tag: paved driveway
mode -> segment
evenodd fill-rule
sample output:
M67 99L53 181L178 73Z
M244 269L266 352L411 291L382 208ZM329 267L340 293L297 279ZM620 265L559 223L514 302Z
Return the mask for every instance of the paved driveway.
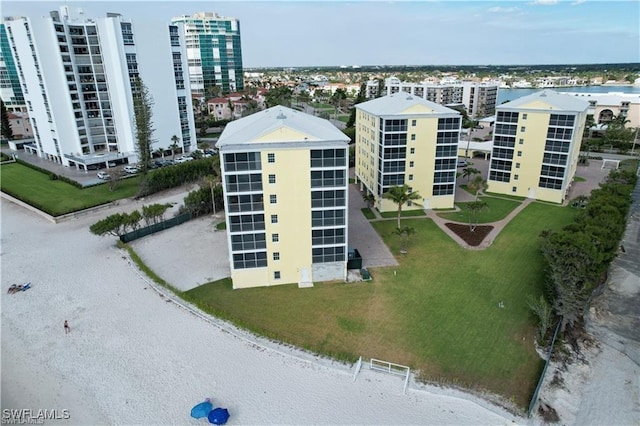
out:
M398 263L388 248L359 209L366 207L366 203L363 201L357 186L352 183L349 187L349 229L348 246L357 248L363 259L363 267L393 266L398 265Z

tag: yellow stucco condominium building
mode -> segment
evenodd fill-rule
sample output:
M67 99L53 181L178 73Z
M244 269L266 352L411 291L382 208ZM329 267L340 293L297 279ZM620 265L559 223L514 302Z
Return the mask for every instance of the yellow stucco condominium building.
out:
M550 90L544 90L498 106L494 130L493 147L488 179L488 191L496 193L514 195L558 203L564 202L576 171L589 103L584 100Z
M280 105L230 123L226 127L217 144L220 151L224 190L226 221L231 272L234 289L241 288L297 283L301 286L309 286L313 282L346 279L347 270L348 212L348 137L328 121Z
M356 105L356 176L360 183L360 188L375 196L377 208L381 211L397 211L397 205L382 196L393 186L408 185L410 191L416 191L422 196L422 200L408 203L403 209L417 209L452 208L454 203L457 157L457 151L462 119L459 112L435 103L407 93L395 93Z

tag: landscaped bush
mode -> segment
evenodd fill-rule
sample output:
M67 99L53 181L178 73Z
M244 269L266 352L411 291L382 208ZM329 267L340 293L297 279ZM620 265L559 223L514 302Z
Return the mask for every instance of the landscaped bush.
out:
M605 281L606 272L611 262L618 253L621 239L623 235L631 202L631 194L638 178L633 171L617 170L611 172L604 183L587 198L585 207L579 213L574 223L566 226L562 230L555 232L544 231L541 235L542 241L542 250L547 266L547 298L555 314L562 322L562 330L580 332L593 290Z
M138 197L142 197L150 195L165 189L176 187L188 183L196 182L203 177L214 173L213 164L213 158L205 158L186 162L172 166L158 169L148 174L140 186Z

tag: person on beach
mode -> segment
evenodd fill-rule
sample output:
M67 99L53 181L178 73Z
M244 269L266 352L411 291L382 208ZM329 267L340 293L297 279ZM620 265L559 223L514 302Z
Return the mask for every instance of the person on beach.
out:
M70 328L69 324L67 320L65 320L64 323L65 334L68 334L70 332Z

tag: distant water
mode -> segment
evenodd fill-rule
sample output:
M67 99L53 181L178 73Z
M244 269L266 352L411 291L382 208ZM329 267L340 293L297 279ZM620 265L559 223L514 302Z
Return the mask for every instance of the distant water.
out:
M552 88L551 90L562 92L601 93L615 92L622 93L629 93L640 94L640 86L627 85L623 86L594 86L572 87L568 87ZM498 92L497 101L497 105L499 105L506 101L511 101L521 97L529 95L544 90L539 88L502 89L501 87Z

